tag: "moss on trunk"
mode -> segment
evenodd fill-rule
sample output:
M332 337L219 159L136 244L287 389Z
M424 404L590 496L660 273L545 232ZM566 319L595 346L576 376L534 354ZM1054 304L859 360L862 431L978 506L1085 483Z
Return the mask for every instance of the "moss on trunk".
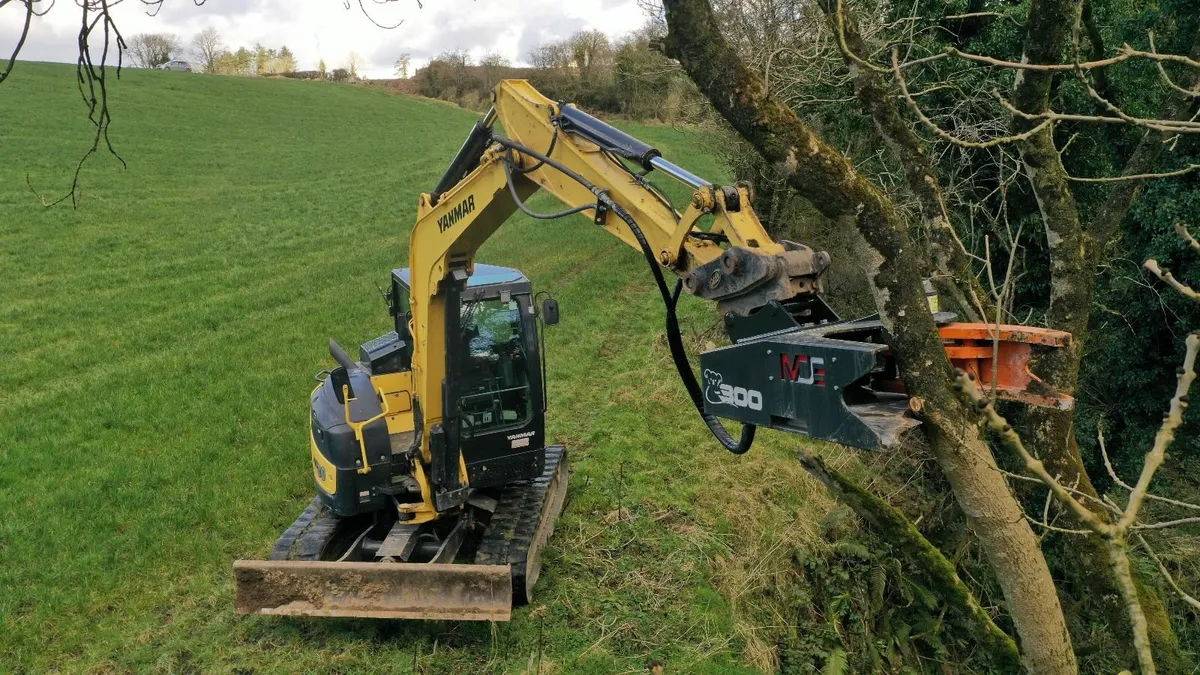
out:
M955 567L916 527L902 512L826 465L820 458L798 451L798 458L806 470L828 488L833 494L873 527L881 537L904 555L911 569L925 580L928 586L948 609L953 623L977 642L990 658L990 666L1006 673L1021 673L1020 654L1014 641L995 624L957 574Z
M1034 362L1033 373L1053 387L1068 394L1075 394L1090 324L1096 267L1103 249L1141 189L1142 181L1118 182L1088 228L1083 226L1066 171L1062 166L1051 127L1018 145L1040 209L1051 257L1051 289L1047 319L1048 327L1069 332L1075 337L1068 348L1049 352ZM1028 412L1025 435L1053 475L1092 497L1099 496L1085 469L1074 433L1074 412L1035 407ZM1117 596L1116 580L1107 562L1108 552L1103 543L1086 537L1061 547L1070 560L1061 569L1074 586L1086 589L1102 620L1118 632L1129 632L1128 614ZM1033 0L1030 11L1023 55L1032 63L1061 63L1069 28L1082 8L1073 0ZM1155 651L1162 655L1165 672L1183 669L1177 641L1161 598L1135 574L1134 580L1142 597ZM1018 109L1035 115L1050 109L1053 73L1042 71L1023 71L1017 80L1013 100ZM1145 135L1122 171L1127 175L1151 172L1161 156L1166 134L1150 131ZM1192 102L1184 96L1170 96L1160 115L1176 119ZM1083 503L1101 518L1107 520L1110 514L1094 499ZM1094 49L1098 47L1099 36L1093 25L1086 25ZM1016 117L1013 127L1024 132L1033 122ZM1077 520L1067 512L1066 527L1081 528ZM1193 57L1200 55L1200 40L1196 40L1192 50Z

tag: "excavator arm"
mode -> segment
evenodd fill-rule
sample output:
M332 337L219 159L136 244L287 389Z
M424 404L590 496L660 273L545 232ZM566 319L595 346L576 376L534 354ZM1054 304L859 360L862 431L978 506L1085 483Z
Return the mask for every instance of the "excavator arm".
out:
M521 80L506 80L497 87L493 109L476 125L434 192L421 195L417 222L411 236L413 368L415 393L421 402L425 431L421 454L427 463L433 462L434 448L455 445L454 397L445 395L452 365L444 345L457 320L457 301L480 246L518 209L531 213L524 200L541 188L570 208L547 217L586 213L594 223L644 254L662 292L672 325L680 285L694 295L714 301L726 316L748 316L771 302L784 303L802 299L824 319L836 318L819 298L821 275L829 265L829 255L792 242L772 240L754 212L750 185L716 186L667 161L657 150L573 107L552 102ZM681 214L643 175L655 170L689 186L693 195ZM684 354L676 326L668 333L681 375L699 408L703 396ZM708 424L727 447L740 453L748 449L754 428L747 428L739 442L728 436L714 416L705 417ZM679 277L675 291L668 290L662 270ZM713 215L712 226L703 231L698 224L704 215ZM509 136L493 133L498 122Z
M797 243L773 240L754 213L751 185L717 186L668 161L658 150L572 106L550 101L523 80L506 80L495 89L493 109L476 125L434 192L422 195L410 247L413 282L414 387L424 411L425 435L422 450L428 462L439 424L452 448L455 410L446 410L447 369L446 330L456 322L457 310L447 313L473 266L476 250L518 209L540 218L585 213L597 225L644 254L666 304L668 340L680 376L713 434L730 450L744 453L752 440L754 426L767 426L870 449L895 445L904 431L918 424L907 415L907 404L881 323L873 318L845 323L821 300L821 278L831 262L828 255ZM1000 340L1014 357L996 364L1002 382L1016 384L998 389L1001 395L1040 405L1070 406L1071 400L1037 383L1026 367L1034 347L1065 345L1068 335L1007 325ZM681 290L716 303L734 344L701 355L702 383L697 381L683 351L674 312ZM652 171L685 184L693 194L681 213L644 177ZM551 215L533 214L523 202L540 188L552 194L569 208ZM963 354L962 335L971 334L970 345L986 339L982 328L956 324L947 334L948 348ZM745 425L740 441L729 437L718 418L734 419ZM960 365L992 373L991 365L963 361ZM663 273L677 276L674 290L669 289ZM708 230L699 225L705 215L713 216ZM952 316L939 313L939 324L948 325Z

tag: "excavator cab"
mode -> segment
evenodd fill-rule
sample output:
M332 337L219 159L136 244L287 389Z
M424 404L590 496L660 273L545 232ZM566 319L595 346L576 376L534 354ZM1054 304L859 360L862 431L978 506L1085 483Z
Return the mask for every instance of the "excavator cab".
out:
M447 380L446 398L458 408L457 439L470 487L483 488L539 477L544 470L544 395L537 324L529 280L518 270L478 263L459 297L459 331L447 334L446 349L456 377ZM345 364L319 377L321 383L310 397L314 477L319 499L340 518L385 510L393 503L421 502L421 484L413 479L412 450L416 436L412 396L399 396L405 382L391 383L394 379L410 377L413 339L410 329L410 269L393 270L389 303L396 330L361 345L359 361ZM364 453L372 471L362 472ZM375 388L387 393L376 397Z
M452 315L451 298L458 298L457 330L447 330L445 343L447 370L443 400L446 420L458 419L447 425L447 435L455 435L467 473L467 484L478 489L539 477L544 469L545 403L536 312L529 279L516 269L477 263L461 291L448 295L447 313ZM394 272L394 288L407 292L408 268Z

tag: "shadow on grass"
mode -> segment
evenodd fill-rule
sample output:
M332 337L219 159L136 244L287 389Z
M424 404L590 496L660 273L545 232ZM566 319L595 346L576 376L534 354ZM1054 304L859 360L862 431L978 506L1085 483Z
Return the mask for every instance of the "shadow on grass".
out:
M436 642L440 648L451 649L487 648L491 646L493 633L490 623L485 621L450 621L313 617L309 618L287 617L246 617L245 621L254 622L253 637L256 641L290 641L294 639L303 640L306 645L324 647L353 643L395 648L407 650L422 644L431 646Z

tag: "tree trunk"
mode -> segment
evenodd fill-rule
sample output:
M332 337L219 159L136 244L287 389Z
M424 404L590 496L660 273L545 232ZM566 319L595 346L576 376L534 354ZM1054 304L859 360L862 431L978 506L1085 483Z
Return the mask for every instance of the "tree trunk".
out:
M880 74L862 66L848 54L842 54L851 74L857 98L872 118L880 134L889 144L905 173L906 183L920 206L921 222L928 235L930 243L930 256L937 274L933 281L940 295L951 298L961 317L968 322L987 322L991 303L986 292L972 270L968 254L952 225L941 187L923 142L900 116L894 101L894 94L887 89ZM820 0L820 5L833 32L842 31L847 50L860 58L870 53L862 38L854 17L843 9L840 27L838 17L838 0Z
M1077 387L1094 296L1095 266L1103 249L1142 186L1142 180L1118 183L1088 229L1084 229L1066 171L1060 160L1050 127L1018 145L1042 215L1051 261L1051 286L1047 326L1073 334L1071 346L1044 354L1034 363L1033 372L1054 389L1073 395ZM1099 496L1084 467L1075 435L1073 412L1036 407L1028 411L1026 440L1046 465L1047 470L1061 481L1094 498ZM1064 565L1065 576L1088 593L1089 599L1097 603L1103 618L1123 633L1129 630L1128 615L1116 595L1117 581L1107 563L1109 553L1102 541L1088 537L1070 541L1070 562ZM1030 8L1023 57L1031 63L1047 64L1061 63L1068 32L1082 8L1073 0L1034 0ZM1140 596L1152 601L1145 603L1154 649L1166 659L1163 665L1179 664L1179 646L1163 604L1154 589L1143 585L1139 576L1134 577ZM1015 84L1014 105L1025 113L1038 114L1050 109L1053 73L1045 71L1022 71ZM1165 133L1148 131L1122 172L1129 176L1151 171L1161 155ZM1186 97L1172 96L1161 113L1171 120L1191 105ZM1110 514L1094 499L1082 502L1105 522ZM1087 26L1093 49L1100 48L1099 33L1092 24ZM1018 117L1013 120L1017 132L1026 130L1034 123ZM1068 513L1066 527L1082 527L1076 519Z
M731 126L767 160L785 171L792 186L830 219L849 215L875 253L870 280L877 305L909 393L920 402L926 436L1001 585L1022 644L1024 664L1036 673L1074 673L1078 670L1054 584L1036 538L995 463L975 416L955 396L950 365L925 299L919 267L910 263L914 251L906 227L886 196L856 172L842 155L821 141L792 111L768 94L760 78L748 69L720 34L708 0L664 0L669 31L665 46L668 55L678 59L688 74Z

